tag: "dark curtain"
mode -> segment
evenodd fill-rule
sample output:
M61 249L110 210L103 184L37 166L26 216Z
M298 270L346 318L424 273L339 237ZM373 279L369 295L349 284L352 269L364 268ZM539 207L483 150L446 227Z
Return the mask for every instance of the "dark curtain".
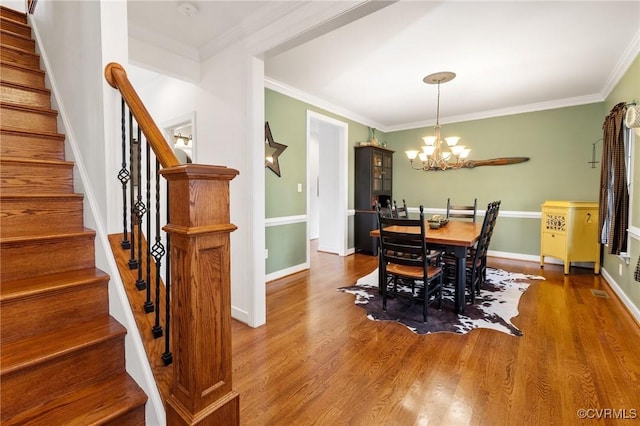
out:
M627 244L628 210L629 197L626 176L624 141L624 126L623 121L626 110L625 102L615 105L606 118L603 125L603 140L602 163L600 186L599 213L599 229L608 237L604 238L608 243L608 253L617 255L622 251L626 251Z

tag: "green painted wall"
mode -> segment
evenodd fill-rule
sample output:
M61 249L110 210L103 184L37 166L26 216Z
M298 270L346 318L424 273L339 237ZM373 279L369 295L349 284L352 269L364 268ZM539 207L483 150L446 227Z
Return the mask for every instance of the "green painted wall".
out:
M353 176L354 152L353 148L357 142L368 140L370 133L367 126L337 115L307 103L302 102L269 89L265 89L265 120L269 122L273 138L277 142L288 146L279 159L281 178L269 169L265 169L265 218L270 218L302 215L306 214L306 191L297 193L297 184L301 182L306 189L306 118L308 110L348 123L348 173L349 178L348 195L348 208L352 210L354 202ZM269 257L266 262L266 270L267 274L303 263L306 259L306 245L304 228L299 233L299 228L306 227L306 223L294 226L288 225L267 227L266 236L266 247L269 251ZM348 223L349 234L348 243L349 247L353 247L353 218L349 218ZM382 140L386 137L383 133L376 131L377 139ZM295 229L295 235L290 234ZM290 255L296 252L296 256Z
M540 219L529 219L506 217L500 217L497 221L491 241L490 250L511 253L521 253L539 256L540 250ZM481 208L486 210L486 204Z
M398 199L405 198L409 206L423 205L432 208L445 208L448 196L458 203L467 203L478 197L479 206L484 209L489 202L498 199L502 200L501 210L539 212L541 203L551 199L585 201L598 199L599 171L586 163L591 159L592 143L600 137L601 131L603 105L598 103L586 105L442 125L442 136L453 135L462 137L459 144L465 144L472 149L469 159L486 159L502 157L530 157L529 162L504 166L486 166L468 169L428 172L413 170L403 151L423 146L422 137L433 133L432 127L388 133L387 140L389 147L397 152L394 165L394 197ZM516 252L532 254L530 250Z
M603 261L603 267L613 278L629 300L635 305L636 309L640 311L640 283L636 282L633 276L637 260L640 255L640 242L637 237L630 237L629 244L630 263L618 256L610 255L605 253ZM640 54L632 64L623 77L614 88L605 101L605 110L602 117L602 121L614 105L620 102L640 102ZM634 146L634 157L633 161L635 166L633 181L633 191L631 195L633 202L631 226L636 229L640 228L640 136L636 135ZM620 266L623 274L618 274Z
M306 214L306 196L304 191L300 193L297 192L297 184L302 183L306 185L306 111L302 108L297 107L297 101L266 89L265 96L265 119L269 124L273 139L277 142L288 146L279 158L281 177L279 177L269 169L265 167L265 186L266 218L299 215Z

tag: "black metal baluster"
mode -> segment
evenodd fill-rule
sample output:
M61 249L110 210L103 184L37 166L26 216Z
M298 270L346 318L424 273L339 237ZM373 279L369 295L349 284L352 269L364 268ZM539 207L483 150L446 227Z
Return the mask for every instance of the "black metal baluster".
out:
M165 290L165 351L162 355L162 359L166 367L171 364L173 360L170 350L170 293L171 287L170 264L171 266L170 257L171 250L170 247L170 234L166 233L167 247L166 269ZM170 204L168 187L167 189L166 196L166 201L167 209L166 213L167 219L167 223L170 223L169 204Z
M142 200L141 177L141 143L142 145L141 137L142 135L140 126L138 124L137 129L137 139L136 143L137 149L137 160L136 164L137 172L137 195L136 202L133 209L137 219L137 233L138 245L137 256L138 262L142 262L142 220L146 210L146 208ZM142 268L138 267L138 277L135 284L138 290L143 290L146 288L146 284L142 277Z
M130 190L131 220L131 231L130 258L128 263L129 269L135 269L139 266L135 256L135 235L134 228L136 223L136 219L134 207L135 187L136 183L135 179L130 186ZM129 162L132 174L135 163L134 156L133 118L132 113L129 109L129 152L130 160Z
M151 224L149 208L145 209L147 214L146 227L147 244L146 257L146 300L144 306L145 313L150 313L154 311L154 304L151 300L151 263L150 265L151 252L149 248L149 243L151 235ZM151 176L150 153L150 145L147 139L145 137L146 155L146 205L150 207L151 202L150 185Z
M121 169L118 174L118 178L122 185L123 211L123 239L121 242L121 247L126 250L130 248L130 243L128 239L127 216L127 184L130 180L130 174L127 169L126 160L126 116L125 101L123 97L121 100L121 127L122 149L122 160Z
M156 223L155 232L155 242L152 248L152 254L156 263L155 286L155 323L152 329L153 336L157 339L163 335L163 330L160 324L160 301L161 275L161 264L162 258L165 254L165 250L161 240L160 215L160 173L159 175L160 166L159 162L156 158L155 191L155 199L156 203L155 208L155 219Z

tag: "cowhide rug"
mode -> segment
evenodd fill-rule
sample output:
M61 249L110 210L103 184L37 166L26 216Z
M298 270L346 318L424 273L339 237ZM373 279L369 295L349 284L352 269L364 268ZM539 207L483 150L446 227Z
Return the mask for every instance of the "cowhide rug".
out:
M359 279L355 285L341 288L337 290L356 295L355 304L365 309L368 318L372 320L393 321L403 324L416 334L426 334L439 332L466 333L476 328L489 328L520 337L523 333L509 321L518 315L518 304L521 296L528 288L530 280L545 280L539 276L508 272L500 269L488 268L486 281L482 287L480 296L476 296L476 302L473 306L467 302L463 316L454 312L454 289L446 285L443 290L443 308L439 311L436 303L429 306L427 323L422 322L422 301L401 297L387 299L387 312L382 311L382 298L378 291L378 269ZM400 285L398 290L410 292L408 287L403 289Z

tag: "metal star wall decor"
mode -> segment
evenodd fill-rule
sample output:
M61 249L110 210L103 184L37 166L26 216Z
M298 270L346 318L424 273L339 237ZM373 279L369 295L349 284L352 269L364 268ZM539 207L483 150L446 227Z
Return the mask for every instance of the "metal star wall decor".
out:
M279 164L279 157L282 153L288 146L281 144L274 141L268 122L265 122L265 166L272 170L279 178L281 175Z

